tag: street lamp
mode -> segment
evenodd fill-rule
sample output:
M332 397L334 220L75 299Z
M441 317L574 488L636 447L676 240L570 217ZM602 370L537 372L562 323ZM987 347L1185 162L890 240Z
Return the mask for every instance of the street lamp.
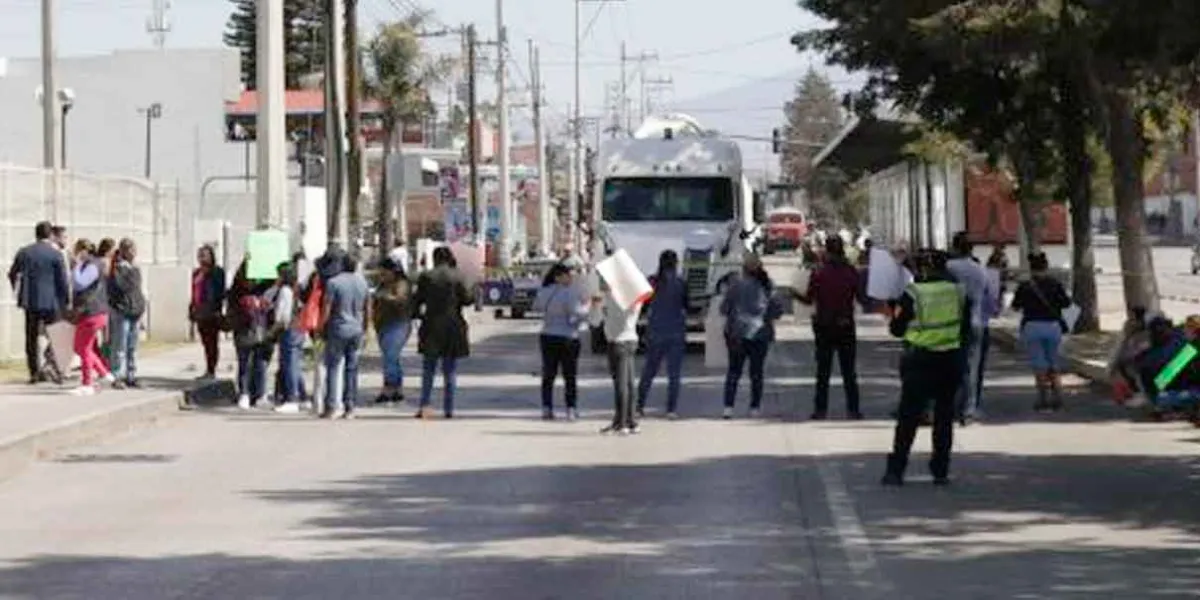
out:
M60 134L61 138L61 157L60 161L64 169L67 168L67 116L74 104L75 98L75 92L70 88L63 88L58 90L57 94L61 107L62 126Z
M161 103L156 102L145 108L138 109L138 112L145 115L145 144L144 177L149 180L151 176L152 154L152 125L153 121L161 118L163 113L163 108Z
M67 143L66 145L67 136L66 117L74 104L76 95L72 88L59 88L56 93L56 97L60 106L61 121L60 138L60 166L65 169L67 162ZM35 98L39 104L44 104L44 92L43 87L38 86L35 91Z

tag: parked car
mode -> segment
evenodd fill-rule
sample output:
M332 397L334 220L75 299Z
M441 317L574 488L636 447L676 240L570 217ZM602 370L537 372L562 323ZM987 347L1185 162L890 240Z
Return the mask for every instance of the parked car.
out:
M767 233L763 248L764 253L771 254L780 250L795 250L800 248L808 233L808 223L802 211L792 208L781 208L773 211L767 215L766 229Z
M521 319L532 312L532 306L546 274L557 261L552 259L536 259L526 261L514 266L510 275L511 285L510 312L513 319Z

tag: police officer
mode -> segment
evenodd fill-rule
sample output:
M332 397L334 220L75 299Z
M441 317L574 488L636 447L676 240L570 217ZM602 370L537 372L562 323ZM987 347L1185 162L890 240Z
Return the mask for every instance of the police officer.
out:
M952 279L946 269L947 257L944 252L926 250L917 256L915 282L909 285L899 302L899 308L890 324L891 334L904 339L904 348L900 366L902 385L892 452L887 458L887 470L882 480L883 485L903 486L904 475L915 435L929 401L933 402L933 452L930 468L936 486L949 484L948 473L952 443L956 394L963 381L964 362L961 355L969 335L969 306L961 289Z

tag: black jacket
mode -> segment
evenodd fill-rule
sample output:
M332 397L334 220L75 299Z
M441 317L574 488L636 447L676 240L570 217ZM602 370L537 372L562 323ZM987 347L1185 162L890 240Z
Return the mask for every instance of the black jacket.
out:
M142 288L142 275L139 267L127 261L119 261L110 275L108 283L108 297L110 307L119 314L127 318L140 318L146 311L146 300Z

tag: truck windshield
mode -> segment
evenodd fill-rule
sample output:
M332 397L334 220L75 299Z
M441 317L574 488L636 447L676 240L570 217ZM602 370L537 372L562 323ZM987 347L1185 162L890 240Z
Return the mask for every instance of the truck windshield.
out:
M719 177L700 178L615 178L604 180L602 219L611 222L666 221L728 221L734 217L735 208L733 180Z

